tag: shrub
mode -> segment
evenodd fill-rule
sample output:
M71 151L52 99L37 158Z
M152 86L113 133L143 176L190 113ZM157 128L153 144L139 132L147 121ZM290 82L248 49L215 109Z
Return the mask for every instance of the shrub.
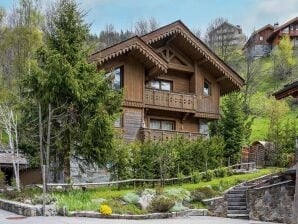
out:
M183 211L188 209L188 207L186 207L182 204L181 200L180 202L176 202L174 206L170 209L170 212L178 212Z
M161 195L162 196L158 196L152 200L150 206L149 205L149 210L152 212L167 212L175 205L175 201L174 200Z
M220 168L219 168L215 170L214 171L215 176L221 178L225 177L227 174L227 169L222 167Z
M193 171L192 178L193 182L195 183L199 183L200 182L202 178L202 174L200 172L196 171L194 173Z
M217 195L216 194L216 193L212 188L208 187L201 187L203 188L199 188L194 191L198 191L197 193L197 195L199 191L200 192L204 194L205 196L205 198L211 198Z
M207 197L206 196L206 195L198 189L197 189L191 192L191 201L194 202L200 202Z
M123 201L115 199L113 199L106 202L105 203L105 204L112 208L113 213L116 214L130 214L130 215L134 214L138 215L140 214L144 214L148 212L146 210L142 210L139 208L134 204L123 204Z
M36 205L37 204L43 204L43 196L41 195L36 195L32 198L31 202L32 200L32 204ZM56 200L55 196L51 194L47 194L45 198L45 202L46 204L50 204L56 201Z
M211 181L213 179L214 173L213 171L209 170L207 170L207 171L203 173L203 179L206 181Z
M101 214L106 215L111 215L112 214L112 210L111 207L110 207L107 205L100 205L100 209L99 210Z
M138 194L137 196L137 194L132 192L129 192L122 197L122 198L125 202L133 204L137 204L140 198Z
M5 186L5 175L0 169L0 188L4 188Z
M164 191L163 195L169 198L180 201L186 200L184 201L190 201L190 199L191 193L188 191L182 188L172 188L168 189L164 190Z
M228 176L232 176L234 173L232 168L230 167L226 168L227 177Z

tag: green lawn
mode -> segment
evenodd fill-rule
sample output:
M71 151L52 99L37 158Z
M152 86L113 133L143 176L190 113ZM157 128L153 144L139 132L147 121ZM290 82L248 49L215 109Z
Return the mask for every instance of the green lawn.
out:
M118 198L129 192L136 190L132 189L119 190L111 188L103 187L101 188L91 189L84 191L77 190L73 190L68 192L55 192L54 194L58 201L59 207L66 206L69 211L78 210L98 210L98 203L91 200L93 199L104 198L108 200ZM197 184L186 183L181 185L167 186L166 188L182 187L183 188L190 191L200 188L207 187L211 186L213 190L219 193L224 191L229 188L242 182L249 180L268 174L273 173L279 171L275 168L267 168L254 173L246 174L240 174L222 178L217 178L207 182L201 182ZM126 208L140 214L141 212L134 207L132 208Z

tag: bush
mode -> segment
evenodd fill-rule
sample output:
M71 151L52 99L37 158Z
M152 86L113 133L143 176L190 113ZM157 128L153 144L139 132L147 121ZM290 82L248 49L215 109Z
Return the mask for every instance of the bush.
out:
M149 205L149 210L152 212L167 212L175 205L175 201L174 200L161 195L162 196L158 196L152 200L150 206Z
M184 201L190 201L190 199L191 193L188 191L182 188L172 188L168 189L164 190L164 191L163 195L169 198L180 201L186 200Z
M115 199L113 199L106 202L105 201L105 205L107 205L112 208L113 213L116 214L130 214L130 215L134 214L138 215L140 214L144 214L148 212L146 211L144 211L139 208L134 204L123 204L123 201Z
M227 174L227 169L222 167L220 168L219 168L215 170L214 171L215 176L221 178L225 177Z
M232 168L229 167L227 168L226 169L227 176L232 176L234 173Z
M198 189L197 189L191 192L191 201L194 202L200 202L207 197L206 196L206 195Z
M100 207L99 212L104 215L111 215L112 214L112 210L111 207L110 207L107 205L100 205Z
M203 173L203 179L206 181L211 181L213 179L214 173L213 171L209 170L207 170L207 171Z
M5 186L5 175L0 169L0 188L4 188Z
M202 197L204 194L205 198L202 199L209 198L211 198L217 195L216 194L216 193L212 188L208 187L201 187L203 188L199 188L193 191L197 191L196 193L192 192L192 195L196 195L195 194L199 196L199 192L203 193L202 194Z
M137 204L140 198L138 194L137 196L137 194L132 192L129 192L123 196L122 199L126 202L132 204Z
M192 179L194 183L199 183L200 182L202 178L202 174L200 172L196 171L192 173Z

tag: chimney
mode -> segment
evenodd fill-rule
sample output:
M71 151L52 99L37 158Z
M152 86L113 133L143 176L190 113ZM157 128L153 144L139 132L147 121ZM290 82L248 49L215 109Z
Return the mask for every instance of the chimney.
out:
M275 23L274 24L274 28L276 29L279 25L279 23L277 22Z

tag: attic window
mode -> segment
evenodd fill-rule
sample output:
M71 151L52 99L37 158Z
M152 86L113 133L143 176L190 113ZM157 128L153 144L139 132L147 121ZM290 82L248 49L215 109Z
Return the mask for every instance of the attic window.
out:
M107 77L111 79L111 83L112 89L116 90L120 90L123 86L123 66L121 67L119 67L110 72L106 74L106 78Z
M204 80L204 85L203 92L205 96L210 96L211 94L211 90L210 83L206 80Z
M259 40L260 38L260 41L263 41L263 36L260 36Z

